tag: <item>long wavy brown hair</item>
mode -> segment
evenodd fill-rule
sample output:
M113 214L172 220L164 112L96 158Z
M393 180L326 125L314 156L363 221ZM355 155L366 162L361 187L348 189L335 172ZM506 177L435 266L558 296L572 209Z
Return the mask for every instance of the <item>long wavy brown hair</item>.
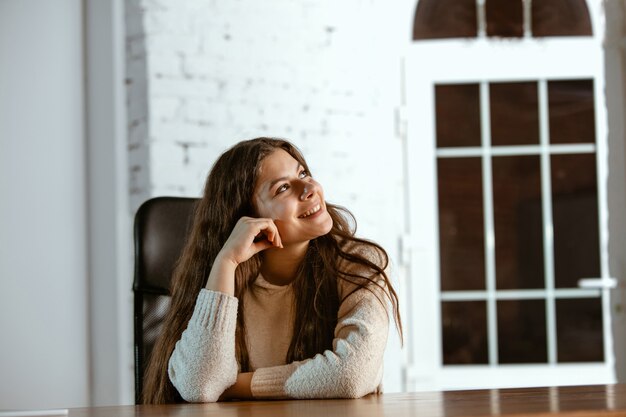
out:
M190 235L173 274L170 307L163 324L163 330L152 351L145 374L142 402L147 404L178 403L181 399L168 377L168 361L192 315L197 295L207 282L214 260L229 236L237 221L243 216L255 216L252 198L261 161L277 149L284 149L310 173L308 166L298 148L285 140L270 138L258 138L239 143L221 155L214 165L207 179L202 199L198 202ZM312 240L293 284L295 299L295 314L293 337L285 359L287 363L312 357L316 354L331 348L339 305L338 279L355 284L350 294L343 295L344 299L359 288L382 287L391 305L392 313L401 337L402 328L397 295L385 271L388 264L388 256L382 247L375 243L355 237L356 223L351 213L344 208L327 203L327 209L333 221L330 233ZM236 353L241 372L251 370L247 351L243 309L245 292L258 276L262 259L262 252L238 266L235 275L235 296L239 299L236 333Z

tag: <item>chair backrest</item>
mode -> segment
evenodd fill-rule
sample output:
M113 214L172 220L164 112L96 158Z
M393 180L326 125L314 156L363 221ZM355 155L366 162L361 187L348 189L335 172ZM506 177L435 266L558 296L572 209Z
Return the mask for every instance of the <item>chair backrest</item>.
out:
M162 323L170 303L170 284L173 270L185 243L192 224L194 209L198 198L158 197L144 202L136 212L134 226L135 258L134 285L134 338L135 360L135 401L139 404L143 383L143 378L146 364L155 342L161 331Z

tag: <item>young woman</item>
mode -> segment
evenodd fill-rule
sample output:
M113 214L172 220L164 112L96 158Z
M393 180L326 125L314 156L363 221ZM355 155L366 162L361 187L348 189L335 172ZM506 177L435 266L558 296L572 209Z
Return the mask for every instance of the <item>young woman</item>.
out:
M354 237L353 219L348 211L325 201L322 187L312 177L301 153L286 140L259 138L238 143L217 160L207 180L203 197L197 206L191 234L174 273L171 304L161 336L155 346L146 371L143 398L144 403L167 403L179 401L208 402L227 399L314 398L355 398L378 391L382 376L383 355L388 333L388 305L401 332L397 295L385 272L388 262L387 254L378 244Z

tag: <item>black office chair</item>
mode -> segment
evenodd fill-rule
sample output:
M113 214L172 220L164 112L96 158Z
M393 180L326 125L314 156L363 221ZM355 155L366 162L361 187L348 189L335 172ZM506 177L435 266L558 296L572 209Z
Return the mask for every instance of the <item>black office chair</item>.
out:
M139 404L143 383L143 378L146 364L156 339L160 333L162 323L170 303L170 283L173 270L184 245L192 224L195 205L198 200L193 198L157 197L144 202L136 212L134 226L135 256L134 289L134 330L136 403Z

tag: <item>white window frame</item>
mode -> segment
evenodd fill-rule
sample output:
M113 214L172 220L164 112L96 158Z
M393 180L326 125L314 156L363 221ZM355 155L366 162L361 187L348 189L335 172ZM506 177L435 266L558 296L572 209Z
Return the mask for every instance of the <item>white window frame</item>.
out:
M540 103L545 101L546 80L594 79L596 130L596 153L598 185L601 276L603 282L610 282L608 265L607 152L607 120L604 91L603 48L598 36L592 37L531 38L491 40L483 37L471 40L436 40L415 42L409 48L405 57L405 113L407 121L407 186L410 215L411 267L412 273L407 282L411 296L410 306L407 310L412 334L408 339L408 359L407 386L408 390L457 389L499 387L615 383L613 347L610 317L610 289L606 287L588 290L572 289L563 294L548 282L545 292L560 296L583 295L592 296L600 294L602 300L604 336L604 363L561 364L554 361L554 352L549 353L549 363L537 365L494 365L494 358L490 356L491 365L443 366L441 352L441 295L439 287L439 252L438 220L434 98L434 84L477 83L481 84L482 106L489 105L484 99L489 82L539 81ZM544 165L549 157L546 148L555 148L546 142L546 117L542 117L542 143L536 148ZM564 145L563 151L590 152L589 145ZM486 226L488 246L493 244L493 227ZM527 152L529 147L510 147L509 152ZM487 259L487 274L494 276L493 263ZM489 135L488 124L483 121L483 135ZM483 147L478 154L493 151ZM495 303L495 297L486 297L488 302ZM491 183L483 192L490 193ZM469 294L456 294L461 298ZM488 325L493 329L495 321Z

